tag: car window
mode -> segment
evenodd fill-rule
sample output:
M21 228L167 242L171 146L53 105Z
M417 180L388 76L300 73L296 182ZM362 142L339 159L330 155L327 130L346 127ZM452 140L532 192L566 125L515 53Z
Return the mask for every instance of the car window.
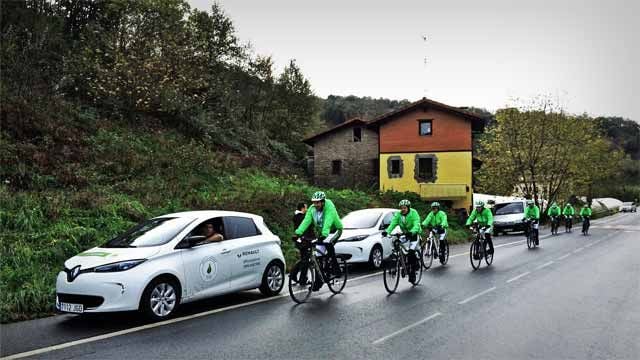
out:
M225 235L227 240L234 239L249 237L254 236L261 235L261 233L255 224L252 218L247 217L235 216L228 216L223 218L224 222Z
M115 237L107 242L103 247L108 248L141 247L160 246L170 241L189 225L195 219L181 217L179 218L159 218L148 220L136 225L121 235Z
M343 229L365 229L374 227L376 225L382 214L382 211L355 211L348 214L341 220L343 224Z
M524 212L524 207L522 202L510 202L512 203L508 203L496 204L494 208L495 210L495 215L500 215L519 214Z
M381 224L381 228L385 228L386 229L390 224L395 213L396 212L390 212L386 215L385 215Z

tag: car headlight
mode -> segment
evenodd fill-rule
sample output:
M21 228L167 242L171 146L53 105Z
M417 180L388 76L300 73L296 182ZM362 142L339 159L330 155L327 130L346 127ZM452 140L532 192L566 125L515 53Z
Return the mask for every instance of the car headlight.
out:
M95 267L94 272L116 272L125 271L130 269L146 261L146 259L139 259L137 260L131 260L113 263Z
M339 240L342 242L350 242L361 241L367 238L370 235L357 235L359 236L355 236Z

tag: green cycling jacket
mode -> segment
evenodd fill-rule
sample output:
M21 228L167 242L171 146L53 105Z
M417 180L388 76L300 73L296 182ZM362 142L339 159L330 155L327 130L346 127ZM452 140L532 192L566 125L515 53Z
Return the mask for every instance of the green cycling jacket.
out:
M580 212L580 216L590 216L592 215L592 211L591 208L582 208Z
M386 230L387 233L391 233L398 225L403 233L409 233L415 235L421 232L420 217L418 213L415 209L411 208L406 216L402 216L401 210L394 215L390 224Z
M533 207L527 206L525 207L525 211L524 213L525 219L530 219L539 220L540 216L540 210L538 206L537 205L533 205Z
M474 220L477 220L480 225L485 226L493 226L493 215L490 209L486 208L479 212L474 208L466 222L466 226L471 225Z
M435 213L433 211L429 212L429 213L426 218L422 224L423 227L429 227L434 228L432 227L440 226L444 228L448 228L448 224L446 212L439 210L437 211L439 212Z
M295 231L296 235L301 236L313 222L316 236L320 237L327 237L332 232L344 229L335 206L331 200L326 199L322 213L320 215L314 206L313 206L307 211L303 220Z
M566 204L563 210L563 215L570 216L571 216L575 215L575 211L572 205L570 204Z
M560 207L556 205L557 206L552 206L548 209L547 214L549 216L559 216L561 213L561 209Z

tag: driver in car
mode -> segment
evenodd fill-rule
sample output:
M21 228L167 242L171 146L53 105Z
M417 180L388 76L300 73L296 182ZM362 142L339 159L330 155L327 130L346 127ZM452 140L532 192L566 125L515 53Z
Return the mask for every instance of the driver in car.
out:
M205 240L203 240L203 243L207 243L218 242L222 241L224 239L222 234L218 233L213 224L209 223L204 225L204 232Z

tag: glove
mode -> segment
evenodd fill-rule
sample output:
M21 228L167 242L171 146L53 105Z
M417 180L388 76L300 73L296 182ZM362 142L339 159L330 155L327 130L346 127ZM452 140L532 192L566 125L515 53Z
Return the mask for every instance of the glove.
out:
M297 235L293 235L292 237L292 241L295 242L299 239L299 236Z
M381 233L383 237L387 237L388 235L389 234L385 231L381 231L383 232Z
M439 234L442 234L443 232L443 228L441 226L438 226L434 227L435 232Z
M322 236L318 237L318 242L323 242L326 238L325 236Z

